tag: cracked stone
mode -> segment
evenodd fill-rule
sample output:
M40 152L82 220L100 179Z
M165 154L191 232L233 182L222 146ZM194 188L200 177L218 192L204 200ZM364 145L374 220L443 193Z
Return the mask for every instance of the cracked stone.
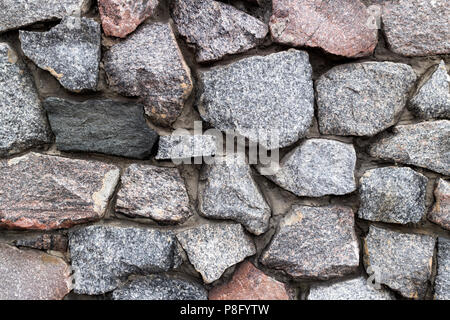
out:
M161 136L159 140L158 152L155 159L159 160L174 159L185 159L193 157L207 157L215 155L217 150L216 141L216 137L212 135L169 135L167 136Z
M438 239L437 262L437 273L435 281L435 287L434 300L450 300L450 239L440 238Z
M432 210L428 215L428 219L433 222L450 231L450 184L447 180L439 179L437 185L434 191L434 195L436 200Z

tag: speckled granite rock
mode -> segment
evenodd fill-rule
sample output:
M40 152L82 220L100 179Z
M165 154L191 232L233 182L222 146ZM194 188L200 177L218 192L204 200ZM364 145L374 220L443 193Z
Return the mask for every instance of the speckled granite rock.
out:
M44 104L52 130L56 137L56 145L59 151L69 151L96 152L119 156L142 159L149 157L153 146L157 141L158 135L155 131L149 128L145 121L143 106L132 103L127 103L110 100L89 100L82 102L53 98L45 99Z
M133 31L146 19L154 15L155 11L159 4L160 0L135 0L131 1L115 0L98 0L98 7L102 23L103 30L106 35L109 36L124 38Z
M151 275L147 277L141 277L134 280L127 284L123 287L115 290L112 295L112 300L207 300L207 290L202 286L194 282L169 276L159 275Z
M0 226L17 229L33 229L44 230L64 228L69 228L76 224L84 223L101 219L106 211L109 199L112 195L119 178L120 172L118 167L97 161L91 161L71 159L34 153L29 153L23 156L7 160L0 161Z
M441 118L450 118L450 77L447 72L445 63L442 59L441 61L428 80L424 81L415 95L411 100L409 104L409 109L417 116L424 119Z
M407 102L409 91L415 83L416 77L414 71L409 65L389 62L364 62L342 65L335 67L320 77L316 84L318 111L319 129L322 134L368 136L374 135L395 124Z
M426 191L428 179L423 175L407 167L384 167L366 171L360 180L359 194L360 196L360 207L358 213L359 218L367 220L401 224L414 223L418 223L422 218L426 211Z
M244 52L262 43L268 32L267 25L255 18L241 11L230 5L218 1L208 0L176 0L173 2L172 17L180 34L186 38L187 43L193 45L196 49L196 58L198 62L204 62L213 60L217 60L228 54L232 54Z
M177 234L177 238L188 255L189 260L201 275L205 283L211 283L220 278L226 269L242 261L247 257L255 254L256 250L253 241L244 231L240 224L215 224L213 225L203 225L188 229Z
M158 152L155 158L158 160L167 159L184 159L193 157L210 156L215 155L217 150L216 143L216 137L212 135L169 135L167 136L161 136L159 140Z
M334 54L349 57L357 57L371 55L377 44L377 30L369 27L369 12L362 2L358 0L340 0L326 1L304 0L295 1L287 0L273 0L273 13L270 24L271 33L275 41L293 46L302 46L317 47Z
M314 97L311 66L306 52L291 49L287 51L271 54L267 56L256 56L244 59L226 66L217 67L199 73L199 91L198 108L203 119L221 131L235 130L237 134L258 142L267 149L273 149L290 145L305 135L312 122L314 111Z
M209 293L209 300L290 300L291 295L285 284L278 281L268 276L258 269L250 262L244 261L234 273L231 281L211 289Z
M450 239L440 238L438 240L437 263L437 273L435 281L435 286L434 299L439 300L450 300Z
M311 287L308 300L395 300L394 295L388 291L384 289L377 290L367 284L367 279L361 277L327 285L316 285Z
M366 268L371 267L377 283L384 284L408 298L412 298L419 299L423 298L427 288L427 281L430 279L435 242L435 238L426 235L412 234L406 234L388 230L373 226L370 226L369 233L365 239L365 252L364 261Z
M0 32L14 29L32 24L36 22L60 19L68 15L86 13L89 9L91 4L91 0L2 0L0 3L0 12L3 12L0 16Z
M6 156L21 152L31 147L50 142L50 132L45 115L41 105L33 79L25 66L19 58L14 50L6 43L0 43L0 157Z
M434 191L435 203L432 210L427 216L429 220L435 223L448 230L450 230L450 184L447 180L439 179L437 185Z
M450 37L448 36L450 25L448 18L450 15L450 8L448 0L399 0L395 1L384 1L382 11L383 30L391 50L396 53L407 56L423 56L439 54L446 54L450 53Z
M0 300L60 300L71 291L70 266L60 258L39 251L31 250L20 250L14 247L0 243Z
M148 229L133 227L105 226L90 226L71 232L69 238L69 247L75 283L74 288L75 293L95 295L100 294L114 290L132 274L142 274L164 272L178 266L181 261L174 234L154 229Z
M41 68L50 72L66 89L77 92L85 89L90 90L96 90L98 80L99 66L101 55L101 31L100 26L94 19L71 17L64 17L60 24L56 26L47 32L40 32L20 31L19 35L23 52L29 58Z
M355 272L359 265L359 252L358 241L354 229L354 216L351 208L335 206L319 207L313 207L294 205L290 211L282 220L270 244L263 253L260 259L263 264L269 268L285 271L289 275L295 278L306 279L325 280L346 275Z
M246 163L245 156L234 154L226 157L215 157L215 163L210 165L205 166L202 179L206 181L199 188L199 210L200 214L208 218L221 219L230 219L239 222L250 232L254 234L259 235L267 231L271 214L270 208L252 177L252 172L249 165Z
M416 124L406 125L399 125L393 128L393 134L387 134L382 136L374 143L369 148L369 154L373 157L417 166L429 169L446 175L450 175L450 120L440 120L438 121L424 122Z
M125 40L113 46L105 53L104 64L108 82L112 89L124 95L140 97L144 105L147 114L155 124L167 126L174 122L181 113L185 101L191 93L193 86L189 67L187 66L179 49L170 24L164 23L152 23L143 25Z
M156 221L164 223L181 223L188 219L192 214L189 208L189 200L184 181L180 175L177 168L165 168L148 165L132 164L125 171L121 178L121 187L117 196L116 211L132 217L141 217L150 218Z
M333 140L321 139L309 139L304 141L301 145L294 149L283 158L280 163L280 168L276 174L267 177L283 188L299 196L318 197L331 194L336 195L342 195L353 192L356 188L354 173L356 161L356 154L353 145L347 144Z
M68 239L66 235L60 234L41 234L43 235L38 235L24 236L20 239L14 241L14 245L20 247L27 247L42 250L48 250L59 251L63 252L67 251L67 247Z

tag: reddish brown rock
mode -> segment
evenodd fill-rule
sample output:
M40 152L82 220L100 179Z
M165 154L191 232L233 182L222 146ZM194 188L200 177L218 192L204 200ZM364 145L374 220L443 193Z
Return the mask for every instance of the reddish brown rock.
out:
M370 15L363 3L358 0L337 0L329 1L307 0L273 0L273 13L270 22L271 34L276 42L296 46L319 47L332 54L350 57L358 57L370 55L376 47L377 41L377 30L370 27Z
M9 228L47 230L51 229L68 228L76 224L99 220L104 215L109 200L119 179L120 170L115 166L96 161L90 161L71 159L34 153L30 153L21 157L0 161L0 226Z
M62 259L39 251L31 250L20 250L14 247L4 244L0 244L0 300L59 300L69 293L71 289L70 266Z
M209 300L289 300L290 298L287 288L284 284L266 275L261 271L255 267L249 262L247 261L242 263L236 272L235 272L231 281L227 283L212 289L209 293Z
M435 203L432 210L428 215L428 219L433 222L450 231L450 183L442 179L439 179L436 188L434 192L435 198Z

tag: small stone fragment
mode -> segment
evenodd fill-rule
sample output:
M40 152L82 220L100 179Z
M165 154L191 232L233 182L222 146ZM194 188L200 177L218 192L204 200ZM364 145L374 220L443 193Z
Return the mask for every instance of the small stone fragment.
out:
M14 245L20 247L27 247L42 250L46 250L59 251L63 252L67 251L67 244L68 240L67 236L60 234L43 234L41 235L29 236L25 236L22 238L14 241Z
M369 154L373 157L426 168L446 175L450 175L450 120L440 120L408 125L398 125L393 128L393 133L381 136L378 140L369 147Z
M21 157L0 161L0 226L15 229L26 229L45 230L65 228L69 228L77 224L100 220L105 214L109 200L113 193L120 176L120 171L118 167L97 161L91 161L71 159L34 153L29 153Z
M438 240L437 263L437 273L435 281L435 288L434 299L439 300L450 300L450 239L440 238Z
M209 293L209 300L290 300L290 295L289 291L286 287L286 285L268 276L258 269L251 263L245 260L239 267L234 274L230 282L213 288Z
M378 168L366 171L360 180L360 186L359 190L360 200L360 207L358 213L359 218L372 221L380 221L388 223L396 223L400 224L417 223L421 220L425 213L426 209L426 191L428 179L424 176L407 167L400 168L396 167L386 167L384 168Z
M366 269L371 268L368 272L374 274L376 283L384 284L408 298L422 299L427 289L427 281L430 279L432 266L435 238L427 235L411 234L405 234L380 228L374 226L370 226L369 233L365 239L365 252L364 261Z
M41 68L48 71L67 89L76 92L83 90L96 90L98 81L99 66L101 55L101 33L100 26L94 19L71 17L64 17L61 23L47 32L33 32L21 30L19 34L23 52L29 58Z
M294 205L289 213L282 220L270 244L261 256L261 263L270 268L284 271L294 278L303 279L326 280L331 278L344 276L356 272L359 265L359 247L354 228L354 216L351 208L338 206L313 207Z
M158 135L155 131L149 128L145 121L143 106L132 103L127 103L110 100L90 100L83 102L79 102L52 97L45 100L44 104L52 130L56 137L57 149L63 151L97 152L119 156L142 159L149 157L153 146L157 141Z
M206 157L215 155L217 150L216 143L216 137L212 135L169 135L167 136L160 136L159 143L158 152L155 158L158 160L169 159L185 159L193 157Z
M240 224L216 224L212 225L204 225L192 228L181 232L177 234L177 238L188 255L189 260L201 275L205 283L211 283L220 278L226 269L242 261L247 257L256 254L256 249L252 239L244 231Z
M342 65L335 67L320 77L316 84L318 111L319 129L322 134L341 135L372 136L395 124L398 120L406 104L409 92L416 80L416 76L412 68L406 64L387 62L365 62Z
M428 215L428 219L433 222L450 231L450 184L447 180L439 179L436 189L434 190L435 202L432 211Z
M246 137L253 142L257 142L267 149L274 149L287 146L305 136L312 123L314 112L314 93L312 79L312 70L307 52L292 49L287 51L271 54L267 56L256 56L244 59L226 66L217 67L199 73L200 86L199 91L198 108L203 119L219 130L224 131L235 130L234 134Z

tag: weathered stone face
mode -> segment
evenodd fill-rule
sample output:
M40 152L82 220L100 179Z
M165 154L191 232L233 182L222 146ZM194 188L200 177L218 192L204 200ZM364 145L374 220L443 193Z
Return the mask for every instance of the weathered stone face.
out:
M67 236L60 234L43 234L41 235L24 236L20 239L14 241L14 245L20 247L25 247L37 249L42 250L48 250L59 251L63 252L67 251L67 246L68 240Z
M154 158L158 160L167 159L179 160L194 157L205 157L214 156L217 150L216 141L216 137L211 135L171 135L167 136L161 136L159 140L158 151L157 155Z
M428 219L433 222L450 231L450 184L447 180L439 179L436 187L434 191L435 203L432 210L428 215Z
M438 239L437 264L437 273L435 281L435 288L434 299L439 300L450 300L450 240L443 238Z
M0 161L0 183L1 187L0 198L0 226L17 229L33 229L44 230L64 228L69 228L77 224L100 220L106 212L107 205L118 181L120 173L119 167L96 161L77 160L53 156L48 156L35 153L29 153L21 157Z

